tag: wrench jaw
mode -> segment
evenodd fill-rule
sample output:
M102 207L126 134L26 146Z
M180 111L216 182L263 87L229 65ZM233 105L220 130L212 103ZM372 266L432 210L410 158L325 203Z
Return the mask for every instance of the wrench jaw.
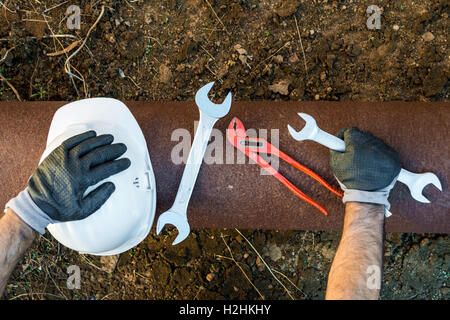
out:
M215 82L210 82L198 90L195 96L195 101L198 107L201 111L205 113L209 116L217 119L221 118L228 114L231 107L232 101L232 95L230 91L224 101L220 104L216 104L210 101L208 94Z
M416 190L410 190L410 193L412 197L413 198L417 201L422 203L426 203L427 204L431 202L424 196L423 196L421 192Z
M417 201L424 203L430 203L430 202L422 193L423 189L429 184L431 184L441 191L442 191L442 186L439 179L438 178L435 174L428 172L429 173L420 174L420 178L416 180L412 187L410 187L410 192L412 197Z
M313 139L318 130L317 124L314 118L311 116L307 114L303 113L298 113L298 114L306 123L303 129L299 131L294 130L289 124L288 127L289 132L294 139L298 141L309 140Z
M158 236L162 230L166 226L164 225L170 224L176 227L178 231L178 234L172 245L176 245L185 240L188 236L190 232L190 227L186 217L178 213L170 211L166 211L165 213L161 214L159 218L157 223L156 230Z

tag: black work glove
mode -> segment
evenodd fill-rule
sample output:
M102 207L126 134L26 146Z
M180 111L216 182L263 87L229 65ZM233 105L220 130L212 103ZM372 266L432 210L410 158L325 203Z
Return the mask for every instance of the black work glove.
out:
M126 152L127 148L123 143L112 144L114 137L110 135L104 135L96 136L95 131L89 131L70 138L65 141L48 155L29 179L28 188L8 203L15 213L37 231L43 233L46 226L50 223L84 219L99 209L107 200L115 190L114 184L110 182L105 182L85 196L84 195L87 189L105 179L126 169L130 166L130 160L126 158L115 160Z
M364 202L384 204L388 211L390 206L388 200L389 193L396 181L401 169L401 165L398 153L380 139L374 136L370 133L361 131L355 127L348 129L341 129L336 136L344 140L346 148L344 153L331 150L330 155L330 166L341 187L344 191L344 203L348 201Z

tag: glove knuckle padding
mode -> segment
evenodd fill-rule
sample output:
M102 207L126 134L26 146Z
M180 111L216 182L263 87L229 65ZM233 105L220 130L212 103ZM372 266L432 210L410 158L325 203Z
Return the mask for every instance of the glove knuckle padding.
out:
M113 140L114 139L112 135L99 135L101 136L94 137L86 140L81 143L76 147L74 149L79 158L89 153L98 148L102 147L102 146L111 144Z
M88 131L83 133L72 137L64 141L61 145L63 149L68 150L74 147L79 144L83 141L85 140L96 136L96 132L94 131Z
M389 185L395 178L399 174L401 167L398 153L379 139L375 137L370 133L360 131L356 128L351 128L344 131L344 137L346 145L346 151L342 153L334 151L331 152L330 161L330 166L338 180L348 188L353 189L369 191L373 191L381 189Z

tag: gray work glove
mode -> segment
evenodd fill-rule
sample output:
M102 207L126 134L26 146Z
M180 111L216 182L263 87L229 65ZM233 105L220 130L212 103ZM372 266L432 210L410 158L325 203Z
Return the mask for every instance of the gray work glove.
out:
M93 130L69 138L48 155L29 179L27 188L6 204L6 208L10 207L17 215L35 230L43 234L47 225L51 223L78 220L84 219L96 211L104 204L116 188L112 182L105 182L85 196L84 195L87 189L105 179L126 169L130 166L130 160L126 158L115 160L126 152L127 148L123 143L112 144L114 137L110 135L103 135L97 136Z
M390 207L388 200L389 192L393 187L397 179L401 169L401 164L399 160L399 154L380 139L374 136L370 133L361 131L357 128L353 128L347 129L341 129L336 136L344 140L346 148L344 153L331 150L330 155L330 166L341 187L344 192L343 202L351 201L381 204L385 205L387 211Z

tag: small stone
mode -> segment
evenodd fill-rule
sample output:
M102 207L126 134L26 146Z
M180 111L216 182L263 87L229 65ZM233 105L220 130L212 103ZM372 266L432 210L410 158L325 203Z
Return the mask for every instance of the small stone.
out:
M249 256L248 252L247 254L246 252L243 256L244 259L247 259Z
M240 44L236 44L234 47L234 48L239 54L239 59L242 63L250 68L250 65L248 64L247 59L252 60L252 57L248 55L247 51L243 48L242 48Z
M107 40L111 43L115 43L115 39L113 35L111 34L106 34L105 36Z
M159 69L159 80L163 83L168 83L170 80L172 76L172 73L169 67L163 64L162 64Z
M279 93L282 95L288 95L289 93L289 87L290 81L288 80L282 80L279 82L268 86L268 89L275 93Z
M294 53L289 57L288 61L291 63L295 63L299 61L299 58L296 53Z
M394 25L393 28L394 31L397 31L401 28L397 25Z
M328 260L332 260L335 254L335 251L331 248L326 247L328 246L324 246L321 250L321 252L322 256Z
M298 100L303 94L303 92L301 93L299 88L294 88L291 92L289 96L291 100Z
M255 262L257 267L259 271L263 271L265 267L265 266L260 257L259 256L256 258L256 262Z
M422 35L423 40L428 42L434 40L435 36L430 32L427 32Z
M153 22L153 19L149 12L148 12L146 13L145 13L144 17L144 21L146 25L147 25Z
M242 48L240 44L236 44L234 47L234 48L240 55L244 55L248 53L247 52L244 48Z
M282 258L282 253L280 248L275 244L271 244L268 249L269 249L269 251L268 253L271 260L275 262Z
M440 290L441 294L445 296L449 294L450 292L450 288L448 287L444 287L440 288Z
M282 63L283 61L283 56L279 55L278 55L274 57L274 61L277 63Z
M114 255L110 256L101 256L100 259L100 268L104 271L108 273L110 273L114 271L116 267L120 255Z
M314 35L315 32L312 28L309 32L311 36Z
M185 64L179 64L176 68L177 73L178 72L181 72L185 70L186 66Z
M206 280L209 282L211 282L215 276L215 275L214 273L210 273L206 276Z

